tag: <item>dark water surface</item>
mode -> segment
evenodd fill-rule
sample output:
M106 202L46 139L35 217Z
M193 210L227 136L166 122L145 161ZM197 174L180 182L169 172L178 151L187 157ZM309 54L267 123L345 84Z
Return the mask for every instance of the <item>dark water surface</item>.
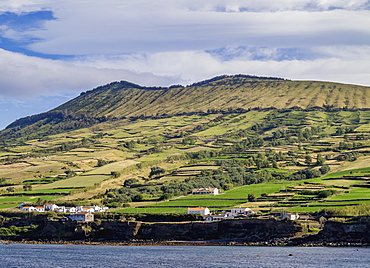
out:
M139 267L143 268L162 267L268 267L370 267L370 248L360 248L346 247L338 248L316 247L255 247L233 246L120 246L72 245L24 244L0 244L0 267L8 268L23 267L76 267L80 268L87 267Z

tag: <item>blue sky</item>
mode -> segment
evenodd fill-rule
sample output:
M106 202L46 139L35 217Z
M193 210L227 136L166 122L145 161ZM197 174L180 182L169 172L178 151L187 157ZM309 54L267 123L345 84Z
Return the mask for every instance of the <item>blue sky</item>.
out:
M228 0L153 0L80 0L1 0L0 7L0 130L17 118L49 110L87 90L114 81L125 80L143 85L166 86L173 84L188 84L223 74L247 74L263 76L274 76L297 80L321 80L370 86L370 0Z

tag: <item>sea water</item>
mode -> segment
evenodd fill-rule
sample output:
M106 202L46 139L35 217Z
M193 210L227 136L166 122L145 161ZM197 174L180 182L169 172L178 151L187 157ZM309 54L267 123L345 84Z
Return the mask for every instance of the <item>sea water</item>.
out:
M272 247L238 246L113 246L83 245L29 244L0 244L0 267L8 268L59 267L75 267L79 268L88 267L138 267L143 268L162 267L263 267L370 267L370 248L338 247Z

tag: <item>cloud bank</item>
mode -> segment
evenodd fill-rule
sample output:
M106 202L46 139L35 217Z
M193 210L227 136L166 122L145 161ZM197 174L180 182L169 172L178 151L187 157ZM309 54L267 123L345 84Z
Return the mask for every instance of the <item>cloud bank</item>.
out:
M265 76L276 76L293 79L321 80L370 85L370 62L370 1L360 0L283 0L279 1L205 0L150 1L146 0L127 1L115 0L100 1L92 0L77 1L67 0L5 0L0 3L0 82L0 96L18 98L62 94L66 92L78 92L117 80L126 80L143 85L156 85L187 84L218 75L242 73ZM1 14L17 14L19 18L11 23L1 19ZM34 22L31 27L25 27L24 18L33 13Z

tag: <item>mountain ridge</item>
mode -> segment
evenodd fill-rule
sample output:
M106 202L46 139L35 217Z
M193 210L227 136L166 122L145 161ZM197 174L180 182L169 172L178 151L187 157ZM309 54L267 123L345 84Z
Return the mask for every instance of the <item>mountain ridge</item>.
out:
M187 86L153 87L144 87L134 84L127 84L127 82L116 82L102 87L87 93L89 98L83 97L86 93L52 110L70 110L78 113L93 112L97 115L120 117L137 116L154 116L158 114L171 114L185 112L205 111L213 109L241 108L245 109L274 107L278 109L297 107L304 109L314 107L323 107L328 105L338 108L369 108L370 98L366 96L370 89L369 87L359 86L329 82L303 81L293 81L280 78L269 78L238 75L240 76L222 76L192 84ZM355 103L354 101L357 95L361 95L361 103ZM349 93L353 93L352 99Z
M270 77L260 77L240 74L218 76L186 86L174 85L167 87L147 87L125 81L110 83L82 93L77 97L47 112L18 119L9 125L0 134L0 139L5 136L9 137L14 134L19 137L35 131L42 126L47 131L46 125L50 124L57 127L56 132L60 131L85 127L109 120L129 118L168 116L186 113L224 111L242 109L289 109L293 108L304 109L321 108L370 109L370 87L330 82L310 81L294 81L282 78Z

